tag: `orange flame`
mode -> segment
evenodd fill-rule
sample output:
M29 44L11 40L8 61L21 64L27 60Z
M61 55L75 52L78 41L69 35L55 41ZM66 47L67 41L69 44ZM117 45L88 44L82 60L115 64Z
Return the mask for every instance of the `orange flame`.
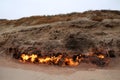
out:
M31 62L34 62L37 57L37 55L33 54L30 56L31 60L30 58Z
M30 57L28 55L24 54L22 54L21 57L22 58L24 62L28 60Z
M105 56L101 54L97 56L98 58L103 59L105 58Z
M23 61L24 62L30 60L30 62L35 62L35 59L38 59L38 62L41 63L45 63L52 62L56 64L57 64L62 57L62 55L56 56L58 57L52 56L54 57L48 57L40 58L35 54L30 55L24 54L22 54L21 57ZM75 60L74 62L72 58L65 58L64 62L68 65L73 66L77 66L79 64L77 60L75 63ZM79 60L78 57L77 59Z
M74 60L70 58L66 58L65 61L66 64L72 66L76 66L80 63L74 61L72 61Z
M51 61L52 59L49 57L45 57L47 58L41 58L37 59L39 60L39 63L47 63Z

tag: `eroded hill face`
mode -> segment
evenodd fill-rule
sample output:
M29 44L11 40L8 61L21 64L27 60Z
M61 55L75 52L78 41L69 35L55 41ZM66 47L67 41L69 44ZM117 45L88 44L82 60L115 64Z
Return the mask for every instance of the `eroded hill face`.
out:
M51 52L59 52L61 53L66 52L67 54L76 53L84 53L88 52L97 48L97 49L112 50L114 51L115 55L119 56L120 50L120 12L118 11L108 11L102 10L104 11L90 11L82 13L76 13L65 15L52 16L42 17L37 16L39 17L22 18L18 20L14 20L10 21L6 20L1 20L0 23L0 50L1 54L5 54L4 53L13 55L15 53L17 54L26 53L28 54L41 52L41 53L45 55L51 54Z

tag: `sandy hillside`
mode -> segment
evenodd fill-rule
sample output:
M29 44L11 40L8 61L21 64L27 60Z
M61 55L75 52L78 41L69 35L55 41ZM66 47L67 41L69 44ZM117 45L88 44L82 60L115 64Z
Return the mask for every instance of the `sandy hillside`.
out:
M16 20L12 20L0 19L0 80L19 80L23 79L36 80L54 80L62 80L60 79L67 80L74 80L72 79L79 80L120 80L120 75L119 77L120 71L120 11L115 11L105 10L97 11L88 11L81 13L77 13L65 14L50 16L36 16L26 17ZM52 53L56 54L56 53L60 52L61 53L66 52L65 56L66 55L74 55L78 53L86 53L92 50L95 52L96 47L97 48L101 49L102 53L105 53L105 49L106 50L110 53L105 57L110 60L109 64L106 65L101 67L102 66L97 66L90 63L80 63L80 65L73 67L66 66L64 67L45 64L22 63L21 63L17 60L21 58L19 58L19 54L26 53L28 54L41 52L41 55L53 55ZM103 62L98 64L103 65ZM16 57L17 54L17 59Z

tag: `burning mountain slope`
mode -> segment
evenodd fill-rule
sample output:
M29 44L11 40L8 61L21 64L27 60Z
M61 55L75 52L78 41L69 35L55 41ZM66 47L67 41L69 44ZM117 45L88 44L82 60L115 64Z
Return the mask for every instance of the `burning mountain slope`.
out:
M62 17L58 16L54 16L49 18L44 16L42 20L41 17L36 17L24 18L17 20L7 21L9 20L4 20L0 21L1 28L0 37L0 48L1 54L5 53L23 61L24 62L29 62L29 61L33 62L37 62L39 61L40 63L45 62L46 58L49 62L49 63L59 61L62 59L65 64L70 64L70 65L75 63L77 65L80 61L81 58L77 58L79 59L76 58L81 56L88 57L87 52L89 56L92 51L92 57L91 59L91 55L89 58L84 58L83 62L87 60L86 59L90 60L87 62L91 61L96 64L96 63L93 59L98 60L97 64L99 61L99 59L103 61L106 61L106 58L105 59L105 60L101 59L102 58L107 57L108 58L119 56L120 52L120 12L118 11L107 11L103 10L101 11L90 11L82 13L77 13L65 15L62 15ZM64 58L59 58L60 55L56 56L59 52L63 56L67 56ZM76 56L75 60L73 60L73 56L74 56L77 55L79 56ZM37 58L37 61L33 60ZM100 64L104 65L104 64L100 62ZM40 57L37 56L39 55Z

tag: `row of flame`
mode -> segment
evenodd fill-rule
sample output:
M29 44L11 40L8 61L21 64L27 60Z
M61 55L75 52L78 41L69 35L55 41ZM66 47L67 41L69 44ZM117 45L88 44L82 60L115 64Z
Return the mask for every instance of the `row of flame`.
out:
M22 54L21 56L21 60L19 61L24 62L25 62L29 61L33 63L36 62L36 58L37 59L39 63L47 63L51 62L55 64L58 64L61 59L62 59L63 55L59 55L56 57L57 56L52 56L48 57L50 56L44 57L38 57L38 55L36 54L32 54L30 55L26 54ZM68 57L64 58L64 63L68 63L66 64L70 66L76 66L80 64L78 63L80 63L82 59L85 59L81 57L80 59L77 55L75 62L73 59L73 58ZM105 57L105 56L101 54L96 56L99 58L102 59L106 58ZM89 56L88 54L87 56Z

